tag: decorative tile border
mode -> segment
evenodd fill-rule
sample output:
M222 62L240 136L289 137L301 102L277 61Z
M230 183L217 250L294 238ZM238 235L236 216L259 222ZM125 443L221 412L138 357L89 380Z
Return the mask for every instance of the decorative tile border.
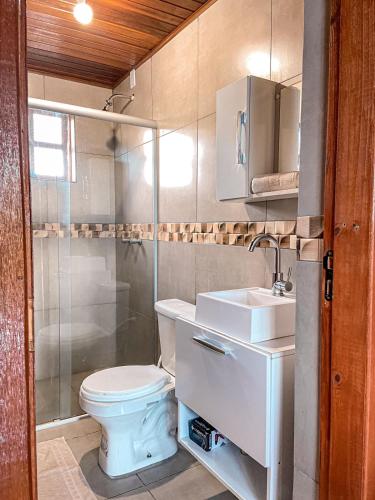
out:
M298 237L309 239L313 239L321 237L323 233L324 225L324 216L305 216L303 217L297 217L296 233Z
M280 221L248 222L176 223L160 223L157 227L157 237L158 241L198 244L209 244L233 246L248 246L255 235L262 233L268 233L274 236L279 242L282 249L289 249L296 250L298 260L305 261L321 261L323 252L323 241L321 237L323 230L323 217L300 217L296 220ZM38 238L61 238L70 236L72 238L106 238L154 240L154 224L77 223L66 225L58 223L44 223L42 224L33 224L33 237ZM269 241L262 241L260 247L265 248L270 247Z
M158 240L169 242L181 242L197 244L213 244L235 246L248 246L256 234L268 232L280 241L282 248L296 248L296 238L295 234L296 221L276 221L274 222L226 222L204 223L170 223L158 224ZM259 245L264 248L270 246L268 241L264 241Z
M70 237L74 239L79 238L85 238L89 239L98 238L106 239L113 238L139 238L145 240L153 240L153 224L129 224L95 223L77 223L66 225L59 223L43 223L39 224L33 224L33 236L36 238L59 238Z

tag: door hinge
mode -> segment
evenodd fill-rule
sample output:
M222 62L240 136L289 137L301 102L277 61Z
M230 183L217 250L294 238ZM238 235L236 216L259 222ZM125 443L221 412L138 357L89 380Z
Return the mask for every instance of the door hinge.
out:
M332 301L333 297L333 250L328 250L325 255L323 259L323 267L325 271L325 275L324 296L326 301Z
M34 338L34 316L33 299L28 299L28 309L27 313L28 319L27 317L28 323L28 346L29 352L33 352L35 351Z

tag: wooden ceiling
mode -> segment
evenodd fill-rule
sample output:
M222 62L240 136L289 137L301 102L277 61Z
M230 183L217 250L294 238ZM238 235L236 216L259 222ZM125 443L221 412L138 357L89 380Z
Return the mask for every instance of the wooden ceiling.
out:
M212 0L87 0L94 12L94 19L87 27L78 23L72 13L76 0L27 0L27 63L30 70L55 76L68 78L113 88L134 67L148 57L202 10L212 3Z

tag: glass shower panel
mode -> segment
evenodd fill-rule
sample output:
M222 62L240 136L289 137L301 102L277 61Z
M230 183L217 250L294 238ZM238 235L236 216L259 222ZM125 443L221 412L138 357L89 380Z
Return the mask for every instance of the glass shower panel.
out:
M127 125L121 125L118 144L115 153L116 223L124 228L123 237L116 240L117 319L117 365L146 364L155 364L156 339L154 301L155 248L153 238L153 219L154 215L153 204L153 181L154 147L151 130Z
M70 324L67 317L70 288L61 280L60 263L64 255L69 251L70 213L69 204L70 180L75 152L70 141L70 134L73 138L72 122L69 115L29 109L29 138L33 238L34 290L34 304L36 355L35 363L36 395L36 416L37 424L60 418L62 414L69 414L70 400L71 372L66 367L66 350L62 350L62 345L70 345L61 336L62 330L61 325Z
M58 239L58 276L59 298L59 418L67 418L77 414L77 408L78 404L76 400L72 395L72 349L73 345L72 340L72 288L71 275L65 270L65 262L69 258L71 253L70 222L70 202L71 182L64 181L57 183L57 213L61 228L60 235Z
M52 236L52 219L57 220L52 214L56 205L56 180L47 180L31 178L32 219L33 233L33 260L34 282L34 319L36 356L35 361L36 397L36 417L37 423L41 423L59 418L60 410L60 383L59 379L60 365L59 347L60 341L59 323L60 319L58 268L58 238Z
M114 366L116 362L116 243L114 161L113 126L110 122L80 117L75 117L76 139L76 180L71 183L70 198L70 211L71 229L70 252L62 262L63 272L69 275L71 290L70 312L71 316L71 396L72 405L71 415L82 414L79 404L79 391L82 380L96 370Z
M46 112L46 116L39 116L30 123L30 143L34 260L37 424L82 414L79 404L79 390L83 379L96 370L121 365L155 363L154 278L154 267L155 248L153 238L153 164L154 144L150 141L151 132L132 127L89 118L64 116L60 123L54 122L55 132L46 137L34 132L41 122L48 122L58 114ZM66 162L50 171L51 156L48 151L41 155L36 150L41 147L61 150ZM59 144L59 127L65 131L63 143ZM137 240L142 244L130 244L133 239ZM55 141L52 147L48 141Z

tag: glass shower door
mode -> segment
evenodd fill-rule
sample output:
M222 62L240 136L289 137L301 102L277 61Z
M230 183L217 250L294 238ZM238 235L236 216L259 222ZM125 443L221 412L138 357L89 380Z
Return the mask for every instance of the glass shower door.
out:
M29 109L29 135L32 219L33 239L34 303L34 321L36 353L35 361L36 399L36 419L38 424L61 418L61 416L70 416L70 399L71 373L69 369L70 351L69 328L62 331L61 325L69 325L71 287L67 280L61 279L61 264L65 256L70 253L70 184L74 155L74 147L69 138L74 132L69 115Z
M57 419L64 415L70 416L70 399L71 371L69 366L71 357L70 348L70 297L71 289L68 276L63 277L61 272L63 257L70 253L69 222L69 208L67 204L69 189L69 183L56 180L42 180L33 178L31 182L32 198L33 252L34 278L34 321L36 350L35 365L37 420L38 424Z
M151 364L156 362L156 340L154 298L156 243L154 239L154 147L151 130L145 129L143 136L136 127L114 125L108 121L30 109L30 142L35 314L37 424L72 417L83 413L79 405L79 391L82 380L95 371L118 365ZM141 244L131 245L128 240L138 239Z

